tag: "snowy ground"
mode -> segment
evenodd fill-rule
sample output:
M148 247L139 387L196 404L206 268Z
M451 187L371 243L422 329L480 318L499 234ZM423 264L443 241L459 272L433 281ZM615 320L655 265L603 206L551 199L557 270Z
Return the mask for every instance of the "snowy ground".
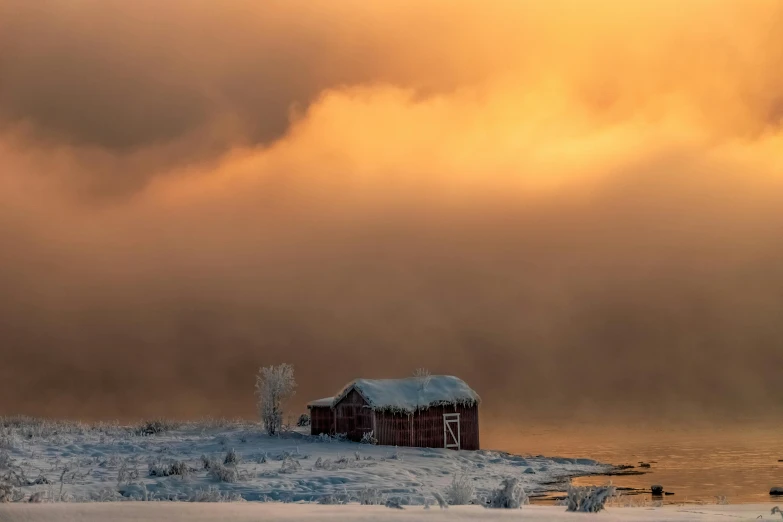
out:
M435 502L434 493L444 493L455 474L466 475L475 488L475 498L479 499L498 487L504 477L518 477L530 495L564 490L570 477L607 472L612 467L584 459L578 460L515 455L494 451L454 451L441 449L399 448L322 440L295 431L280 438L265 436L256 425L224 422L194 423L167 427L159 434L141 435L137 428L112 425L91 426L76 424L0 419L0 483L13 485L13 500L64 501L166 500L195 501L237 500L291 502L356 502L362 499L371 504L395 499L405 506ZM234 449L239 463L224 463L228 452ZM45 513L46 506L28 513Z
M256 522L260 520L293 521L336 521L410 522L414 521L445 522L480 520L488 522L518 520L536 522L573 522L590 521L613 522L653 521L666 522L722 520L733 521L781 520L780 516L769 513L772 505L756 504L728 506L699 506L681 507L670 505L660 508L610 508L598 514L566 513L562 507L548 506L526 506L518 510L490 510L475 506L458 506L443 510L435 508L424 510L421 506L409 507L401 511L377 506L348 505L344 506L325 506L310 504L255 503L204 504L129 502L104 504L12 504L0 505L0 522L47 522L54 519L63 522L137 522L145 520L163 520L173 522L203 522L225 520L236 522Z

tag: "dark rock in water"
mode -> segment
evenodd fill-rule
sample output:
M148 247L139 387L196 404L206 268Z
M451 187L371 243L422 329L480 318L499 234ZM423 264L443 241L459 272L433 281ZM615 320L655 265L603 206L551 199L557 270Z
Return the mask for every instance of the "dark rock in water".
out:
M772 496L783 496L783 487L772 487L769 494Z
M665 492L664 495L669 496L675 495L675 493L671 492Z
M625 466L618 466L613 468L613 469L601 474L604 476L624 476L639 475L643 475L649 473L646 471L642 471L634 469L631 469Z
M639 465L639 467L644 468L651 468L651 464L650 463L640 462Z
M651 491L653 496L663 496L664 492L664 489L662 485L652 485L651 487Z
M529 467L523 472L526 474L534 474L536 473L534 469L533 471L533 468Z

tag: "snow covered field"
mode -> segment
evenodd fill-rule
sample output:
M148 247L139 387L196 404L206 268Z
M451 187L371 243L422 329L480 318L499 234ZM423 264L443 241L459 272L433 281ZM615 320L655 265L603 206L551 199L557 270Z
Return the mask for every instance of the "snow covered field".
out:
M435 504L435 494L444 494L456 474L474 487L473 498L479 499L498 488L504 477L518 477L530 496L564 490L570 477L607 472L612 467L584 459L565 459L515 455L494 451L463 451L375 446L317 438L291 431L278 438L264 434L258 425L246 423L208 422L136 427L0 419L0 452L0 484L12 485L12 500L88 502L95 501L146 500L212 501L231 500L328 503L363 502L370 505L395 500L403 505ZM144 435L144 430L161 432Z
M669 505L661 508L610 508L598 514L568 513L562 507L548 506L526 506L519 510L490 510L475 506L459 506L441 510L436 507L426 510L419 506L408 507L401 511L378 506L347 505L343 506L325 506L310 504L255 503L204 504L128 502L104 504L12 504L0 505L0 522L47 522L53 520L64 522L137 522L145 520L163 520L173 522L209 522L221 520L236 522L256 522L260 520L292 521L358 521L371 520L375 522L452 522L479 520L488 522L518 520L534 522L587 521L616 522L650 521L671 522L728 520L735 521L780 520L780 515L770 514L771 504L752 504L725 506L716 505L681 507Z

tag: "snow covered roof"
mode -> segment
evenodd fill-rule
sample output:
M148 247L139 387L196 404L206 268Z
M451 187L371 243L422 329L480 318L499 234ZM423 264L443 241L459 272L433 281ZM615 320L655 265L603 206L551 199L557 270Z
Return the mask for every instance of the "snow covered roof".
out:
M434 406L457 404L471 406L480 402L480 396L460 379L453 376L434 375L430 377L425 387L423 379L416 377L397 379L358 379L351 382L333 399L334 406L354 388L367 402L373 410L390 410L408 412L412 412Z
M314 406L317 407L330 407L334 401L334 397L326 397L328 398L324 398L312 401L307 404L308 407Z

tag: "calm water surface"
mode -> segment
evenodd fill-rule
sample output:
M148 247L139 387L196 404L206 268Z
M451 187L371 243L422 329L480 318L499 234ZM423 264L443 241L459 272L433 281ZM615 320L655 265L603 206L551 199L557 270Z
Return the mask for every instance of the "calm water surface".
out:
M783 486L783 464L777 461L783 458L783 429L770 427L741 428L729 431L712 428L601 428L578 426L573 428L525 428L518 438L498 446L515 453L591 458L601 462L616 464L630 464L638 466L639 462L653 462L648 474L636 476L586 477L573 481L578 485L606 484L610 479L615 486L649 489L652 484L659 484L676 495L666 497L665 502L699 501L714 501L716 496L726 496L731 503L770 502L769 489L773 486Z

